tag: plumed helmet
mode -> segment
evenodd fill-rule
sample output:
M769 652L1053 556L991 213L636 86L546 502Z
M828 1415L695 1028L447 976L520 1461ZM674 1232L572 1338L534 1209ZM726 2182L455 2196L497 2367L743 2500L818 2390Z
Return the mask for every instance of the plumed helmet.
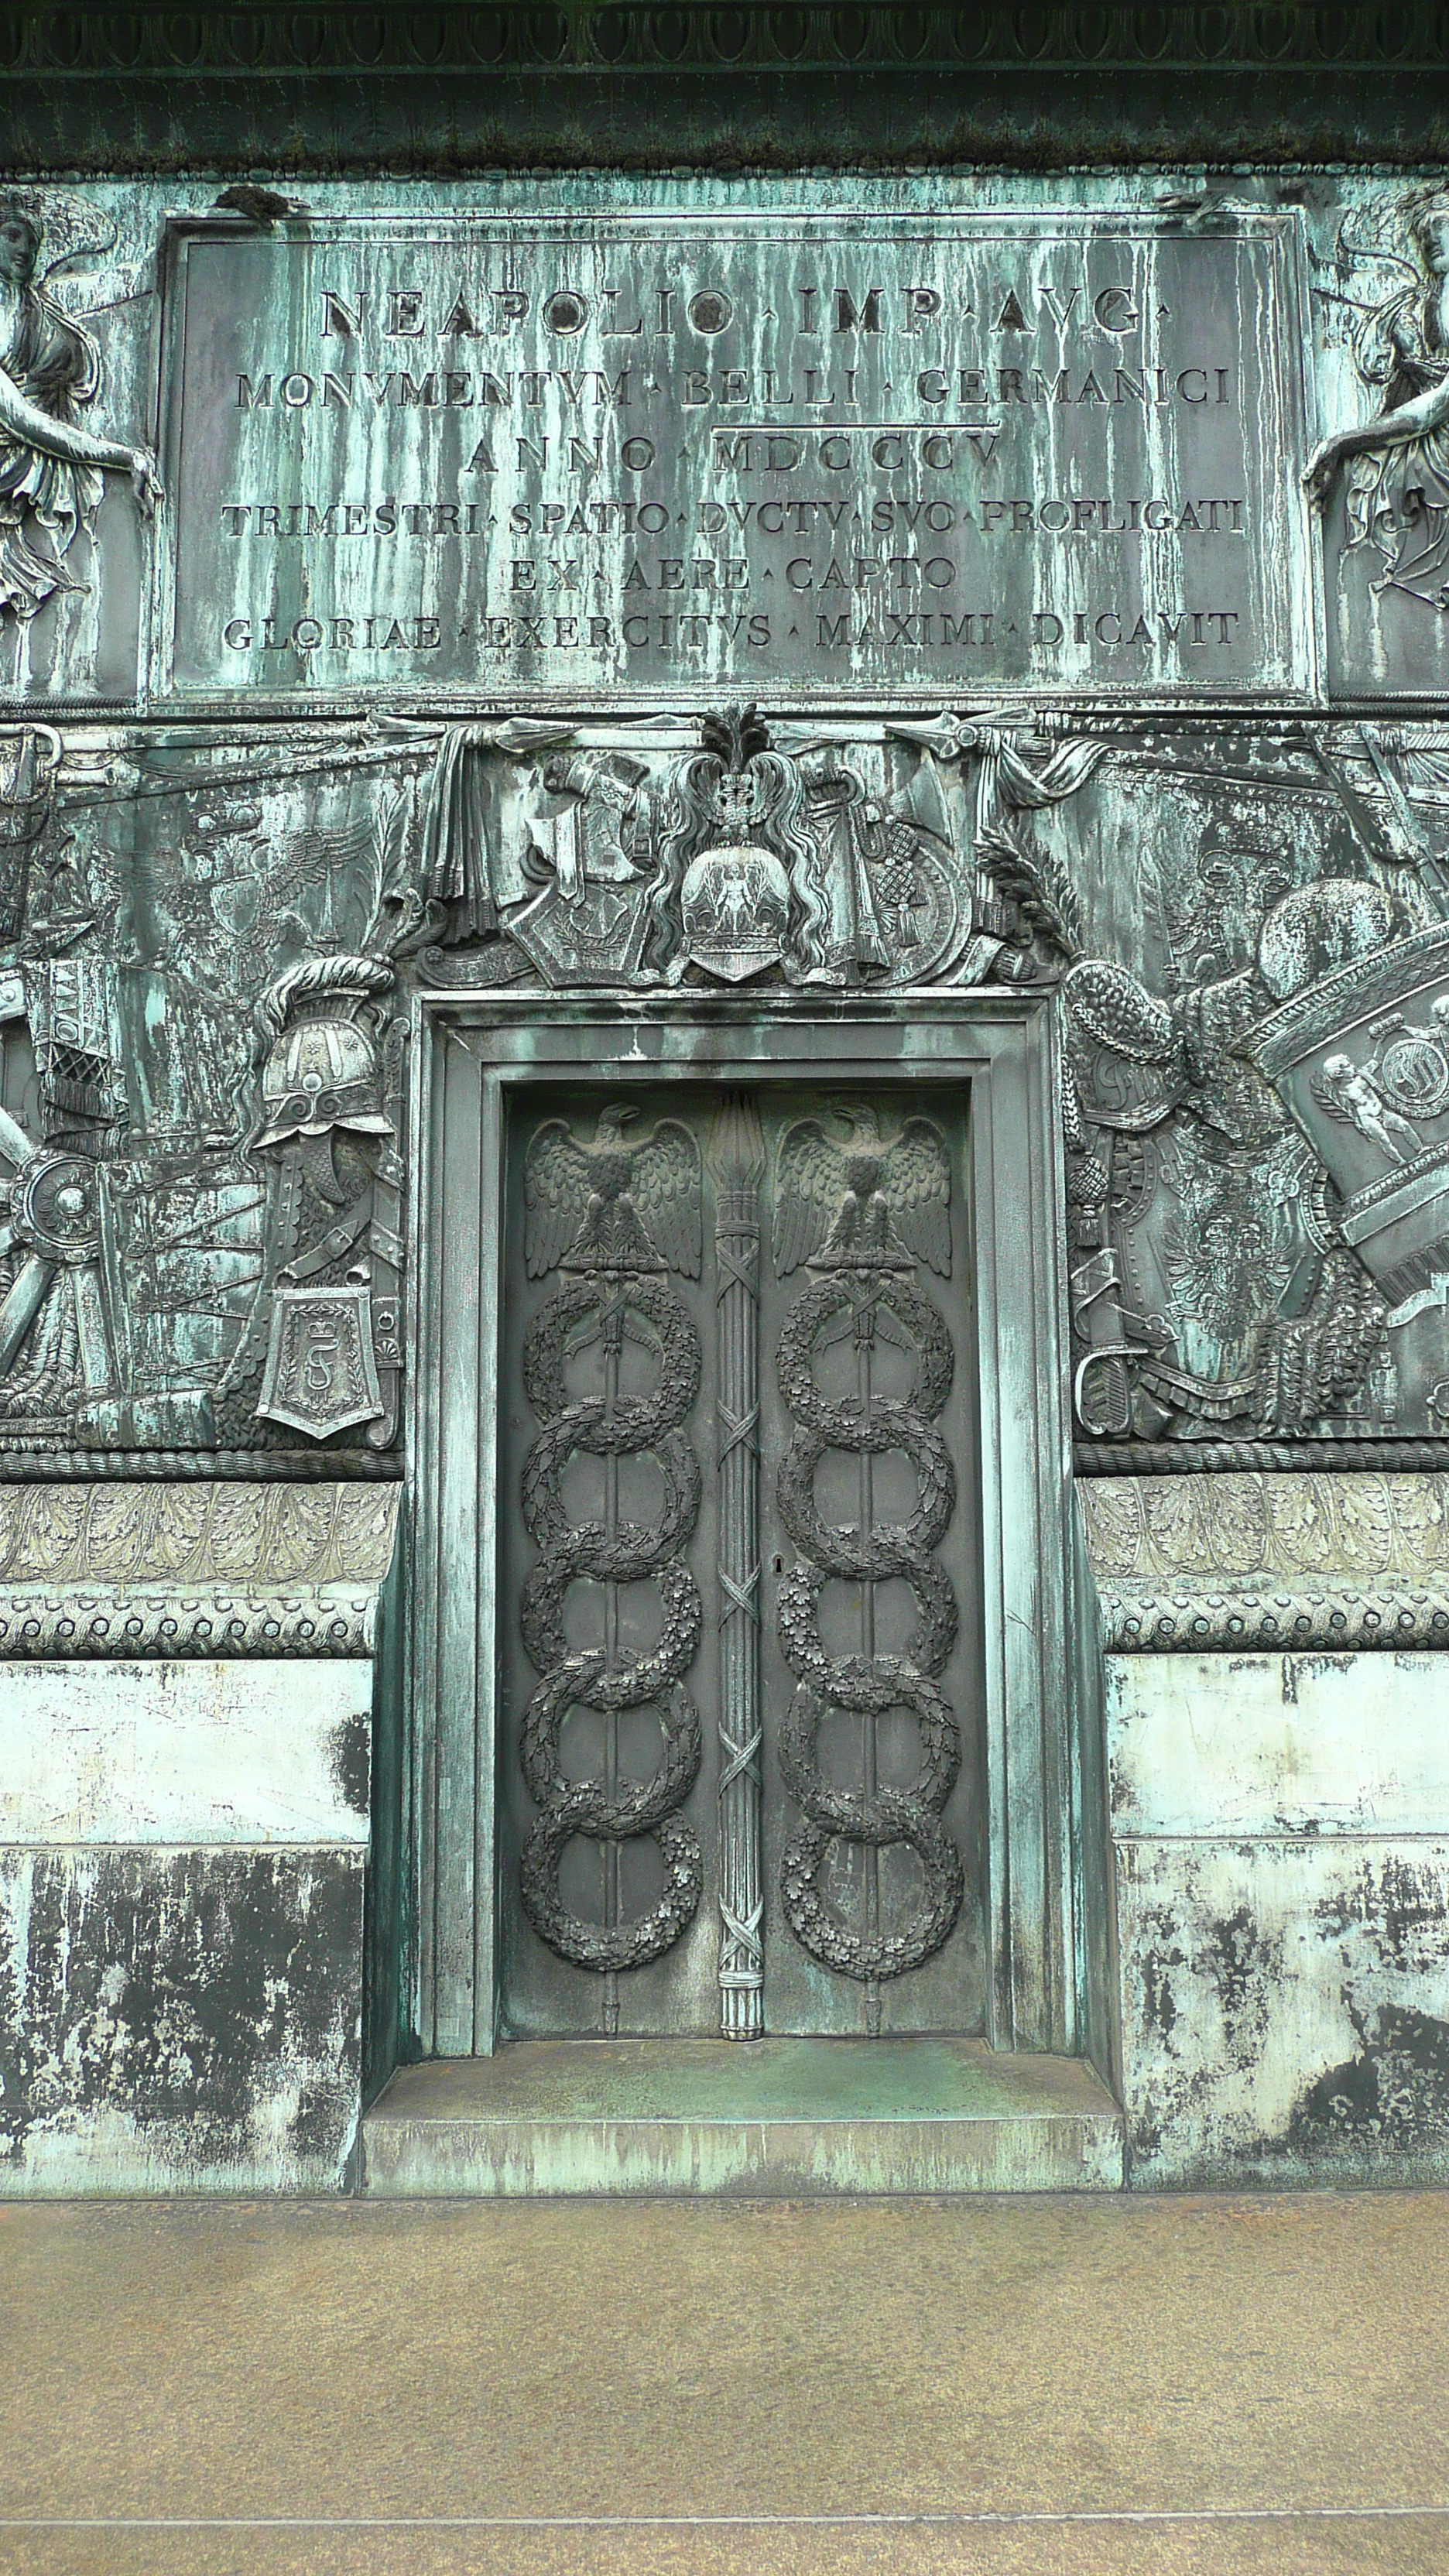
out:
M376 1052L362 1029L349 1020L307 1019L283 1033L270 1050L262 1078L264 1126L258 1145L276 1144L296 1135L319 1135L337 1127L367 1134L391 1134L391 1124L381 1110Z
M332 958L308 961L277 981L258 1009L259 1023L272 1041L261 1076L263 1127L255 1142L260 1147L279 1145L295 1137L319 1137L338 1129L364 1135L391 1135L394 1131L382 1108L380 1067L373 1038L356 1016L371 996L391 982L391 972L370 959Z

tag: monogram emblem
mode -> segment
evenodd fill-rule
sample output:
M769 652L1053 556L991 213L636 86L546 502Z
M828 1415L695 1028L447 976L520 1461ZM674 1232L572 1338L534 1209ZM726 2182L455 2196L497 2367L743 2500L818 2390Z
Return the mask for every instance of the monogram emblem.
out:
M278 1287L274 1297L269 1347L257 1414L320 1440L383 1414L374 1358L370 1290L363 1284L321 1288Z

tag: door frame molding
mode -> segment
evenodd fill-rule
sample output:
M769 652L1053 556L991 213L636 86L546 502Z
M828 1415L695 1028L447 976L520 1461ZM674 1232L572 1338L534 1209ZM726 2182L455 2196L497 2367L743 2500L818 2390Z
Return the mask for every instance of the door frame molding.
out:
M1048 989L824 997L675 994L619 1000L425 990L415 998L413 1105L418 1257L411 1283L409 1438L415 1517L404 1749L403 1992L410 2000L410 2054L491 2055L498 2040L498 1892L494 1867L499 1655L494 1584L472 1573L497 1563L497 1405L505 1094L515 1086L718 1080L742 1085L899 1082L914 1075L969 1086L968 1144L979 1401L988 1802L988 2038L996 2048L1076 2052L1085 2048L1087 1945L1082 1862L1085 1706L1073 1636L1064 1184L1058 1124L1056 999Z

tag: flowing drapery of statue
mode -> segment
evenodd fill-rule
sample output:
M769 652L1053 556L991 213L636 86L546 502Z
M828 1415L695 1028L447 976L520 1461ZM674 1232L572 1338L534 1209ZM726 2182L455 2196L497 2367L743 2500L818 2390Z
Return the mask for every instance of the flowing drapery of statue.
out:
M758 1112L745 1096L730 1094L721 1106L710 1141L709 1161L717 1192L716 1243L718 1335L720 1663L720 1945L721 2031L727 2040L759 2037L763 2029L760 1682L759 1677L759 1437L758 1326L760 1235L759 1191L766 1164Z
M1351 220L1340 229L1339 252L1344 265L1362 266L1370 283L1336 299L1357 311L1352 343L1355 371L1365 387L1382 395L1379 413L1367 422L1337 428L1319 443L1304 469L1304 486L1316 504L1326 506L1343 471L1349 549L1371 544L1384 564L1376 587L1398 589L1441 611L1449 607L1449 192L1440 184L1413 192L1393 209L1386 237L1363 242Z
M128 475L142 514L150 516L162 496L151 451L86 429L80 417L95 401L103 383L100 353L92 333L57 300L49 281L67 263L111 246L116 228L104 211L72 197L42 197L23 190L0 196L0 610L13 610L16 625L14 681L25 680L30 623L52 595L86 588L66 560L78 532L93 533L107 470Z

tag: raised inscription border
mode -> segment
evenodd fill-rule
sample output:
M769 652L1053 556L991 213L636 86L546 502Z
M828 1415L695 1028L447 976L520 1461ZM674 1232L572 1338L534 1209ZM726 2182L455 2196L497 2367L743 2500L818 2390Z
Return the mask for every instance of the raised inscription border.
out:
M151 659L155 695L196 709L413 699L436 705L658 707L700 694L767 692L778 706L914 705L939 694L1194 703L1315 698L1322 624L1314 535L1297 477L1305 440L1300 221L1291 213L1235 212L1208 229L1171 229L1141 213L1072 209L891 215L780 208L316 217L253 232L226 219L175 218L167 238L162 451L173 503ZM198 459L186 394L199 404L197 254L219 252L255 285L254 345L233 332L211 378L296 445L341 431L380 479L376 489L230 493L231 454ZM1115 473L1128 411L1157 407L1140 437L1175 456L1203 410L1231 412L1241 425L1239 471L1209 473L1210 491L1128 490L1078 445L1096 435ZM1211 273L1258 299L1229 354L1174 367L1183 345L1143 358L1141 317L1164 279L1199 283ZM791 409L757 328L749 365L724 364L750 282L781 231L821 274L792 278ZM438 430L460 460L463 418L475 452L490 444L492 472L453 480L451 500L401 492L410 436ZM937 283L904 276L955 248L996 270L962 304L946 364ZM386 597L328 591L346 513L351 538L389 549ZM314 345L268 346L279 256ZM1221 602L1172 584L1173 548L1214 564ZM544 489L561 457L579 478L572 555L544 541L570 515L569 494ZM595 400L592 437L567 422L568 401L638 380L629 409ZM646 374L650 322L670 349L692 335L675 379ZM1090 549L1134 576L1086 595L1076 576ZM644 498L671 425L683 441L668 490ZM823 541L840 485L857 530L849 547ZM724 542L750 507L765 512L765 549ZM198 476L223 530L200 545L191 497ZM898 531L929 510L940 524L931 558ZM559 274L540 287L527 262L541 240L557 251ZM403 546L442 571L433 587L396 570ZM500 271L484 300L461 285L490 252ZM1018 493L1041 451L1061 488ZM801 448L828 491L796 492ZM894 359L908 366L915 412L901 409ZM612 434L614 491L594 491ZM257 588L273 555L286 596ZM1084 274L1046 274L1055 247ZM971 552L945 521L969 512ZM208 616L233 643L197 641ZM251 552L250 589L227 588ZM1015 430L1020 472L1000 463ZM1122 279L1096 276L1115 252Z

